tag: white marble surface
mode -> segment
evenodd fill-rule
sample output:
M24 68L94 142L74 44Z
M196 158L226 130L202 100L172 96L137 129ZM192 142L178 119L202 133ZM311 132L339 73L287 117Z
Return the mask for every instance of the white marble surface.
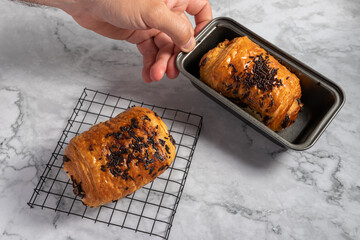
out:
M181 201L170 234L170 239L347 239L360 239L360 123L359 118L360 94L360 2L356 0L273 0L263 1L211 0L214 16L227 16L233 18L336 82L344 89L347 97L346 104L313 148L303 152L286 151L267 140L195 89L185 77L181 76L174 80L164 79L160 83L146 84L141 80L141 58L135 47L123 42L110 40L80 28L69 16L55 9L31 8L7 1L1 1L0 6L0 239L99 239L148 239L147 235L135 233L38 208L30 209L27 204L43 170L82 90L86 87L160 105L196 112L204 116L204 124Z

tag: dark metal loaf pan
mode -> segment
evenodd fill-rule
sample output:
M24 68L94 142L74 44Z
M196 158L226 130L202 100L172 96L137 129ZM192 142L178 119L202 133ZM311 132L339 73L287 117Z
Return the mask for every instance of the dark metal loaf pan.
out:
M196 36L197 44L194 50L189 53L179 53L176 62L178 70L191 80L192 84L205 94L264 135L279 145L296 150L305 150L313 146L343 105L345 101L345 95L341 88L328 79L280 49L233 20L228 18L215 18ZM246 35L253 41L263 48L299 77L302 90L302 97L301 99L304 104L304 108L299 114L297 119L294 124L287 128L278 132L273 131L242 109L237 105L214 90L201 81L199 75L199 62L202 56L208 51L213 48L226 39L230 39Z

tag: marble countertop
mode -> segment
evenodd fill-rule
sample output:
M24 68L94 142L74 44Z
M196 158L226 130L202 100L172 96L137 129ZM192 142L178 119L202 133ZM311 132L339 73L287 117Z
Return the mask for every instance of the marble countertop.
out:
M345 105L315 145L308 150L301 152L285 150L274 144L195 89L183 75L174 80L164 79L158 83L146 84L141 79L142 59L134 46L124 42L107 39L79 27L71 18L61 11L47 8L31 8L8 1L0 2L0 111L0 239L142 239L149 239L147 235L88 221L56 212L39 208L30 209L27 204L78 98L85 87L159 105L197 113L204 117L204 124L181 200L176 213L169 239L335 239L360 239L360 123L359 118L360 92L360 2L356 0L319 0L257 1L211 0L214 17L226 16L234 19L339 84L346 93L347 100Z

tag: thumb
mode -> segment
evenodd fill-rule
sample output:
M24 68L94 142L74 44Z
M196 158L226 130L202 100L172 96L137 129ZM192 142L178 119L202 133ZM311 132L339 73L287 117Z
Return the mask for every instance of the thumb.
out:
M184 13L177 13L172 11L161 1L151 5L151 9L146 9L143 15L143 20L148 27L157 29L163 32L169 36L173 41L182 51L187 52L191 51L195 46L194 30L189 20Z

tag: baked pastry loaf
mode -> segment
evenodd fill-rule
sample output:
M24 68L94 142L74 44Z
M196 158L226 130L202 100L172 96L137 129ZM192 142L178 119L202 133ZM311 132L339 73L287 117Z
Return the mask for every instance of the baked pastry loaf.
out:
M278 131L290 125L296 120L298 113L302 107L302 103L300 102L301 94L300 80L284 66L262 48L253 42L247 36L235 38L231 41L226 40L205 54L200 61L200 74L201 80L221 94L244 107L250 108L250 113L272 130Z
M175 143L168 131L167 127L157 114L148 109L140 107L132 107L113 118L105 122L92 126L89 130L78 135L71 140L65 150L64 155L64 169L73 183L74 189L74 193L81 197L84 204L91 207L96 207L121 198L130 194L153 180L169 167L175 157Z

